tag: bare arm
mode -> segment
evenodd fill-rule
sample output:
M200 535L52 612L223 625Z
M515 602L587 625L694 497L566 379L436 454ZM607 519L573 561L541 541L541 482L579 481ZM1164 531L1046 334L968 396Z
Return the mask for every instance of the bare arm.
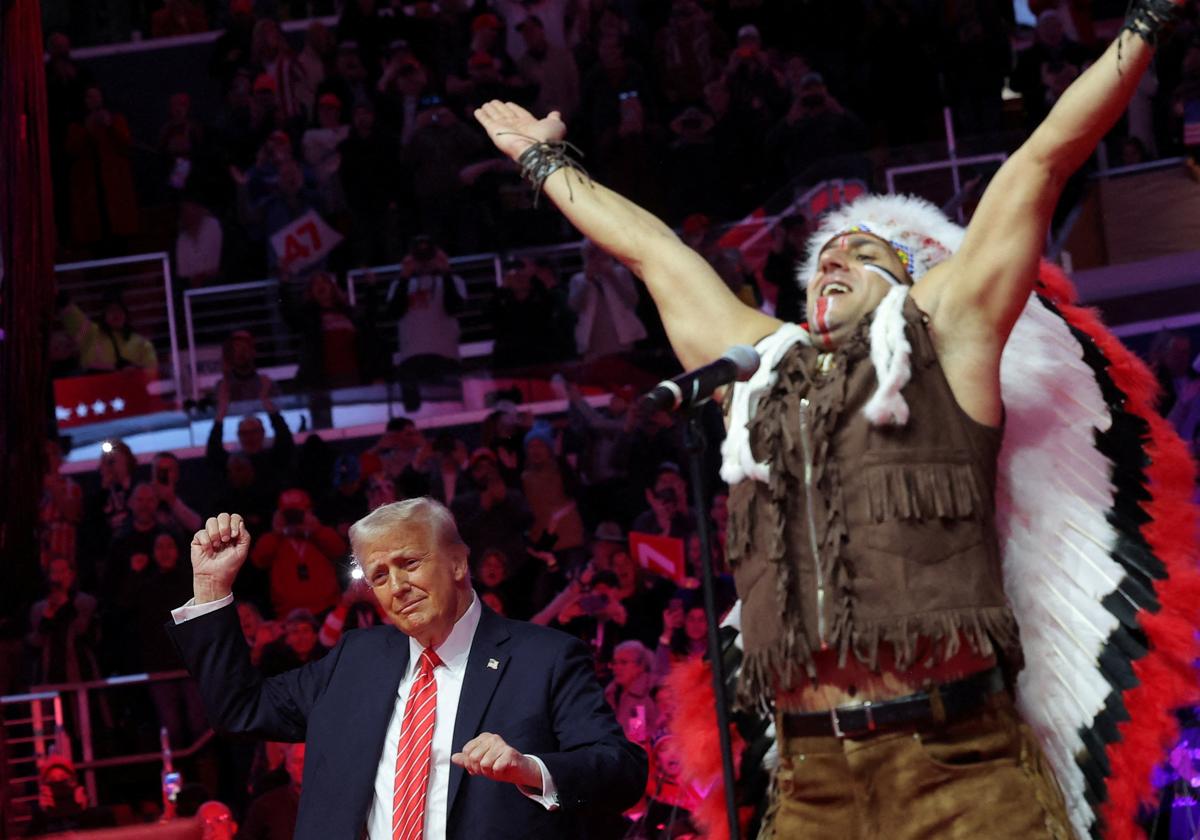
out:
M577 229L626 266L645 282L657 307L676 355L685 367L694 367L719 358L732 344L753 343L778 328L780 322L739 301L700 255L685 246L663 221L614 192L563 168L553 173L543 184L544 195L552 200ZM518 106L493 100L474 113L499 149L515 161L532 144L531 137L541 141L559 141L566 131L556 111L540 121Z
M1066 180L1082 165L1125 110L1152 56L1152 48L1139 37L1124 31L1105 53L1068 88L1048 116L992 179L972 219L961 249L920 284L918 298L945 338L987 343L997 358L1032 289L1048 226Z

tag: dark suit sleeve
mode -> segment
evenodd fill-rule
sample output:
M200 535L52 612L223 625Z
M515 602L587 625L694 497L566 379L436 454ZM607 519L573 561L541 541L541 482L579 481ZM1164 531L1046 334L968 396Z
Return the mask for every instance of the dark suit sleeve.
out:
M560 748L558 752L536 755L545 763L557 789L561 808L572 809L622 811L636 803L645 789L647 778L647 757L645 751L628 741L605 700L588 649L579 640L571 639L564 644L564 651L555 664L552 688L551 708L555 732Z
M223 732L252 734L278 741L302 741L305 737L309 713L327 685L342 652L342 642L321 659L300 668L266 679L252 664L240 625L236 608L231 605L177 625L172 622L166 623L166 630L178 648L190 672L196 679L207 711L215 727Z

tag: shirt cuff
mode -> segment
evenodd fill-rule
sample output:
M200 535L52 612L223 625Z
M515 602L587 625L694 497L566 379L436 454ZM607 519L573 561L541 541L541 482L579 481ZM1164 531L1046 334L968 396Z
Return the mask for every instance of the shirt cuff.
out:
M537 765L540 771L542 782L541 792L519 785L517 786L523 795L541 805L548 811L553 811L559 808L558 792L553 779L548 769L542 760L536 756L528 755Z
M171 611L171 615L176 625L180 624L195 618L208 614L233 603L233 595L231 593L218 600L196 605L193 598L182 606ZM543 778L545 779L547 775L543 768Z

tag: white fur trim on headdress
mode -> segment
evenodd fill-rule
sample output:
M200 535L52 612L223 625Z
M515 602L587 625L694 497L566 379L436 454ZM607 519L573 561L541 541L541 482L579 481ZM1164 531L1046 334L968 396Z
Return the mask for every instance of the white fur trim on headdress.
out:
M958 249L965 230L945 216L935 205L919 197L903 195L869 195L833 210L821 217L819 226L808 238L806 259L799 270L797 280L805 287L817 273L819 252L834 236L856 230L871 233L888 241L897 252L914 282L920 279L928 270Z

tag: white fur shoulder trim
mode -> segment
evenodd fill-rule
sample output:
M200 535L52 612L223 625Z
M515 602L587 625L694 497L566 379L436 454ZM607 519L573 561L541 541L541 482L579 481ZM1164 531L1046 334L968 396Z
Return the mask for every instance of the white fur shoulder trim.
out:
M755 346L760 356L760 365L757 371L747 382L733 384L731 393L727 432L721 448L722 456L721 478L730 486L747 478L764 482L768 481L769 471L767 463L756 461L751 451L748 426L760 397L776 383L775 368L788 350L797 343L810 344L810 337L807 331L798 325L789 323L782 325L773 333L759 341Z

